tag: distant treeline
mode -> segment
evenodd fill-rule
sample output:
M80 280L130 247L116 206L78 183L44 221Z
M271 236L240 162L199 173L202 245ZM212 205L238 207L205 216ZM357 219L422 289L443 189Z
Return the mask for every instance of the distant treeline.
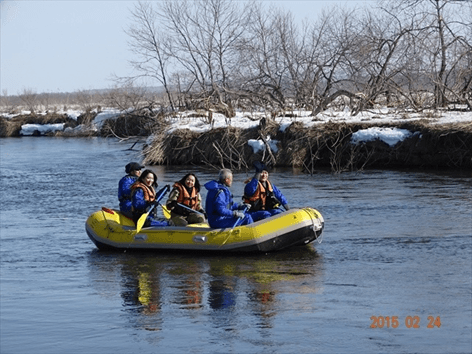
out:
M320 16L298 24L290 12L266 7L264 2L245 2L233 0L173 0L158 2L139 2L132 11L132 22L127 31L130 38L130 48L134 54L132 64L138 75L131 77L116 78L117 88L106 92L83 91L72 94L36 94L27 90L19 96L2 96L2 106L13 108L20 103L33 111L38 105L47 109L60 109L74 102L87 112L99 105L118 108L179 110L202 109L208 112L216 111L231 117L238 108L250 111L264 111L274 115L297 109L309 110L315 115L331 107L348 107L354 115L377 105L390 106L416 111L450 107L472 110L472 1L444 0L392 0L370 3L368 8L345 9L332 6ZM159 92L143 89L150 84L164 88Z
M38 93L31 89L24 89L23 92L17 95L5 95L0 96L0 113L18 114L23 110L29 111L33 114L43 112L55 113L60 112L64 112L70 109L86 113L94 111L99 112L102 107L109 107L124 110L146 106L163 102L162 95L162 88L157 87L147 88L125 87L117 87L112 89L92 90L80 90L76 92L58 93Z

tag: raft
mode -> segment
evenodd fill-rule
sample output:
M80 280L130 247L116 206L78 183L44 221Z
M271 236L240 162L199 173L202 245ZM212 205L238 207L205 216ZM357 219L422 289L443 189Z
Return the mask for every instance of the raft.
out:
M282 250L290 247L306 245L316 240L321 241L321 236L324 226L324 219L318 211L309 207L291 209L266 219L248 225L231 228L217 229L210 228L207 223L189 225L184 227L180 226L154 227L142 228L138 234L135 225L132 220L122 215L119 211L106 208L95 212L88 217L85 227L88 235L99 250L172 250L193 251L263 253Z

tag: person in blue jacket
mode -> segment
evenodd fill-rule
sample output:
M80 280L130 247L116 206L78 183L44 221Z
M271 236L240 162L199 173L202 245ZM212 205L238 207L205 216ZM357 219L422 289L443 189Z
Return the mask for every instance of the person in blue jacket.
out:
M243 203L239 204L233 202L232 194L229 188L232 185L233 177L231 170L227 169L223 169L219 171L219 179L208 182L204 185L208 191L206 199L206 210L210 227L215 228L224 228L233 227L239 219L237 226L251 224L253 221L251 216L243 211L247 206Z
M268 168L260 162L255 162L254 165L256 169L256 174L245 186L243 198L244 202L251 205L250 214L255 222L283 212L284 211L278 207L283 206L285 210L289 210L288 201L278 188L269 181L269 175Z
M141 174L141 169L145 168L140 164L136 162L129 162L125 167L125 171L127 175L122 178L119 182L118 189L118 196L120 208L121 213L129 218L132 218L132 214L131 207L132 209L131 194L131 187L137 180Z
M148 211L156 201L156 195L160 195L163 190L161 189L157 194L154 188L158 186L156 174L150 170L145 170L138 179L131 187L132 192L131 194L132 210L133 220L136 224L140 217ZM150 213L147 217L143 227L156 226L170 226L169 222L157 219L155 216ZM164 189L168 189L166 186Z

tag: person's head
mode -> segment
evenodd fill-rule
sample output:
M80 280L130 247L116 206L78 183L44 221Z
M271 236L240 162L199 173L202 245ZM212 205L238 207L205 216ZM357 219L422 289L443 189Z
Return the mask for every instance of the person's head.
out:
M200 184L197 177L193 174L192 173L188 173L178 182L183 185L184 185L189 188L191 188L195 187L196 191L199 192L200 190Z
M150 187L150 186L157 187L158 185L157 181L158 179L156 174L152 171L148 169L144 171L143 171L138 180L139 181L144 184Z
M132 163L128 163L125 167L125 170L128 175L131 175L139 177L141 174L141 169L143 169L145 167L140 164L135 162L130 162Z
M269 176L269 172L268 171L264 169L264 170L261 171L263 172L260 172L259 180L262 182L266 182L267 181Z
M229 187L232 185L233 177L231 170L224 168L219 171L219 179L220 183L227 185Z

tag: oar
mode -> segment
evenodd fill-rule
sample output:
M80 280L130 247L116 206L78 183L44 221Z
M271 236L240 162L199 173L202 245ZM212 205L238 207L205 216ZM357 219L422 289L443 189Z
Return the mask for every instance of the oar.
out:
M232 228L231 231L237 226L239 222L243 220L243 218L239 217L238 218ZM246 207L241 211L243 211L244 215L248 209L248 207Z
M239 222L243 220L243 218L239 217L238 218L233 226L229 232L228 236L226 238L222 244L218 247L220 248L224 245L225 245L228 240L231 236L234 229L238 224ZM243 209L243 213L247 213L245 212L250 208L248 207L247 207Z
M161 204L161 207L164 215L166 219L170 219L171 217L170 211L168 210L166 206Z
M197 211L191 208L179 203L176 204L179 205L179 206L189 210L192 212L199 214L204 215L204 213Z
M143 226L147 218L151 212L168 191L169 191L170 187L171 186L167 185L159 191L159 195L156 199L153 205L149 210L148 212L143 214L138 220L136 224L136 233L139 233Z

